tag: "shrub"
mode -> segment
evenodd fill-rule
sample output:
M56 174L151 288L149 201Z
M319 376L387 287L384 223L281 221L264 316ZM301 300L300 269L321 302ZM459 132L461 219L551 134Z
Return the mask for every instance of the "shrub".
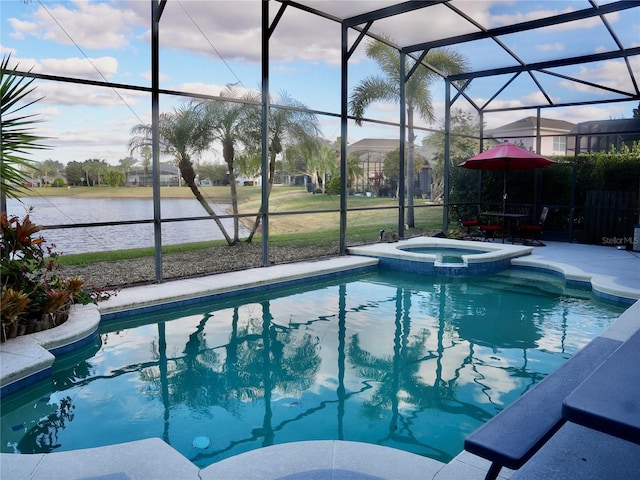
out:
M64 278L58 275L56 261L58 254L53 251L54 245L48 247L43 237L35 235L43 228L32 222L28 213L21 221L18 216L9 216L3 211L0 217L1 236L0 241L0 276L2 280L0 311L0 341L19 335L54 327L66 321L70 306L75 303L94 303L109 296L102 292L97 293L83 289L83 281L80 277Z
M327 183L326 188L326 192L331 195L339 195L340 193L341 188L340 181L340 176L336 175L335 174Z

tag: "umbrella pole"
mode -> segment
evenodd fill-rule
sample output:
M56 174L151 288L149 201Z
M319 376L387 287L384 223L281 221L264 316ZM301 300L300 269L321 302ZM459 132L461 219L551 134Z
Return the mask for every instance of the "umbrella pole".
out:
M507 192L506 188L507 184L507 169L505 169L503 173L503 191L502 214L503 214L502 221L502 242L504 245L504 238L506 226L506 219L504 215L506 212L506 206Z
M503 175L503 192L502 213L506 213L506 206L507 192L506 188L507 184L507 170L504 170Z

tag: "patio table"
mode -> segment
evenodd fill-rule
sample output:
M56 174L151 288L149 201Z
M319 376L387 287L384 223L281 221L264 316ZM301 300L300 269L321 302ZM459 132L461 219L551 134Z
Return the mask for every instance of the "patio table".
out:
M528 214L513 213L491 212L482 212L478 215L485 217L501 218L502 222L503 232L505 229L505 225L507 222L507 220L520 220L528 217ZM511 221L509 221L508 226L506 230L509 237L513 244L513 236L511 230ZM504 237L503 235L502 243L504 243Z
M563 416L570 421L640 445L640 329L626 341L606 360L579 386L564 399L562 410Z

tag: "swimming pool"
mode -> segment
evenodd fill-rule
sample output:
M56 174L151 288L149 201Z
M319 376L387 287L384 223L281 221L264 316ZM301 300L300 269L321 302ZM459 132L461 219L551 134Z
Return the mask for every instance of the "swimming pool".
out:
M52 378L2 400L2 452L37 452L71 450L159 436L200 467L257 447L300 440L335 439L359 441L395 447L446 462L461 450L463 438L555 368L613 321L625 308L593 301L590 291L566 288L562 280L534 272L512 271L484 278L444 279L381 270L334 278L306 288L279 288L264 292L158 311L101 325L99 340L77 352L55 362Z

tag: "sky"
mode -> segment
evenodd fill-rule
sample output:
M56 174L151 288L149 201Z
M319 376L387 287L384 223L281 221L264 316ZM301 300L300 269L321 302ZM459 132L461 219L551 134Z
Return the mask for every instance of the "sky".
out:
M145 0L116 0L112 1L2 0L0 7L0 49L23 69L38 73L150 87L150 2ZM259 89L261 80L260 2L256 0L168 0L160 26L160 86L164 89L217 95L228 83L240 88ZM130 129L137 124L151 122L151 101L149 93L36 80L37 94L43 98L28 111L39 115L38 135L46 136L51 149L34 154L34 160L81 161L94 157L115 165L129 154ZM337 114L340 110L340 30L337 23L288 8L270 40L270 90L277 101L278 94L284 92L311 109ZM504 37L507 47L527 62L589 54L616 49L615 42L598 17L585 22L573 22L534 33L525 32ZM490 28L588 7L587 1L512 1L454 0L453 5ZM425 41L468 32L469 27L442 5L436 8L437 20L413 13L400 22L393 18L376 23L377 31L404 45L417 38ZM555 69L557 73L608 85L611 89L632 90L623 60ZM575 122L631 117L638 101L544 110L541 116ZM533 79L522 74L491 102L492 108L531 105L543 98ZM559 101L580 101L599 97L592 88L558 76L540 75L537 80ZM505 67L512 60L504 50L488 41L464 45L462 52L474 68ZM640 46L640 8L605 16L625 47ZM379 74L377 64L366 57L364 47L357 49L349 63L349 90L369 75ZM478 104L484 104L509 77L473 80L467 92ZM364 138L397 138L398 127L376 126L358 127L350 123L348 144ZM337 2L322 0L312 3L325 9L340 8L351 15L390 3L358 0ZM536 114L534 109L485 115L486 128L493 128ZM399 120L398 104L378 102L368 108L365 116L386 121ZM433 103L438 117L433 124L418 120L423 127L436 128L443 124L444 82L440 81L431 85ZM338 118L322 115L318 117L323 137L333 141L341 134ZM170 111L186 101L185 97L161 96L160 111ZM222 153L214 147L202 160L220 162ZM640 81L640 61L632 58L629 66ZM453 107L469 111L469 105L461 101ZM271 18L281 5L272 1Z

